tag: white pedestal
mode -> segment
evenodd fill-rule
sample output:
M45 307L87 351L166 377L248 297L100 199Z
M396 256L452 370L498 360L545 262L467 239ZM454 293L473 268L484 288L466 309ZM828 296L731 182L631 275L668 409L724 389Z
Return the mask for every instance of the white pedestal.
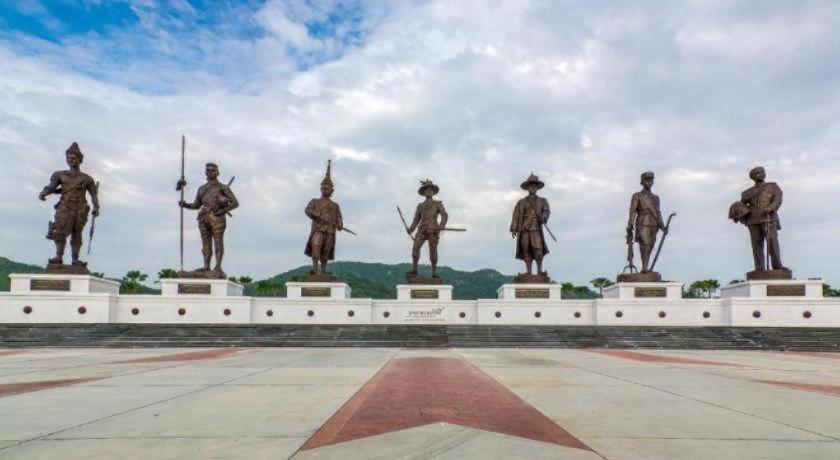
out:
M725 286L720 289L721 293L721 298L740 298L763 299L786 298L813 299L823 298L823 281L819 280L753 280Z
M172 279L161 279L161 296L206 296L219 297L242 296L244 292L244 286L225 279L197 279L176 278Z
M644 299L651 300L664 299L675 300L682 299L682 291L683 283L677 282L620 282L605 288L601 291L604 299Z
M562 292L562 285L558 284L503 284L497 291L498 300L518 300L522 301L527 300L560 300Z
M96 277L89 275L65 275L43 274L9 274L11 282L10 292L15 293L52 294L63 292L75 294L81 294L100 293L118 295L120 286L119 282Z
M453 285L406 285L397 285L397 300L424 301L451 301Z
M347 283L339 282L286 282L287 292L287 299L304 300L341 299L343 300L351 298L352 290Z

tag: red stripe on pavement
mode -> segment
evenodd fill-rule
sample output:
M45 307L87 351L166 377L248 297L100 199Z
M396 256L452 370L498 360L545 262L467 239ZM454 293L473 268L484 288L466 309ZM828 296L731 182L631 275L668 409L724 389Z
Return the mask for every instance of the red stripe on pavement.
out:
M217 359L255 350L249 350L224 348L222 349L217 349L201 351L182 353L149 357L126 360L106 363L109 364L145 363L154 362L176 362Z
M795 389L814 392L836 396L840 396L840 386L835 385L813 384L795 382L764 380L757 380L755 382Z
M104 379L109 377L95 377L93 378L69 379L63 380L41 381L22 382L18 383L0 384L0 398L13 395L39 391L82 383Z
M306 450L430 424L442 422L585 450L592 449L476 367L461 359L424 357L393 359L337 412L301 449Z
M666 363L675 364L686 364L709 365L721 366L744 367L740 365L722 362L704 360L678 357L649 354L626 350L604 349L588 349L584 351L592 353L613 357L637 361L646 362Z

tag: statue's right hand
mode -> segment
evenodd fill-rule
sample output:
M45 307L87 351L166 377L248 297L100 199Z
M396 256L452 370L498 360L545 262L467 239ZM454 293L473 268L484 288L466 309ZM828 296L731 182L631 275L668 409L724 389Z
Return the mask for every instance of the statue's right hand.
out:
M511 231L511 235L513 239L516 239L517 237L517 232L513 231Z
M44 201L46 200L46 196L48 196L43 192L41 192L38 197L40 199L38 200Z
M410 229L406 229L408 235L411 236L412 236L412 231Z
M176 184L176 191L179 191L187 185L187 183L185 179L179 179L177 183Z
M187 204L184 200L179 200L178 205L179 203L179 207L186 207L186 203Z

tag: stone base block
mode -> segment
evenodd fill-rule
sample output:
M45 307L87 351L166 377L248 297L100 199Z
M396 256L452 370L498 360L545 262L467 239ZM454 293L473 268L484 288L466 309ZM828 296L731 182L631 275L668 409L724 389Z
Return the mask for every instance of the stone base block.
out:
M232 282L226 279L209 279L187 278L160 279L162 296L208 296L219 297L242 296L244 292L244 287L237 283Z
M86 265L66 265L62 263L55 263L49 262L45 268L45 273L53 275L91 275Z
M343 325L371 325L372 303L370 299L342 299L312 298L293 300L282 298L253 298L251 324L320 324Z
M336 283L341 282L337 275L329 274L308 274L301 277L300 281L306 283Z
M119 282L87 275L28 274L13 274L9 275L11 282L10 292L14 293L51 294L63 292L77 294L83 294L100 293L118 295L120 286Z
M562 286L559 284L543 284L503 284L497 291L498 299L503 300L561 300Z
M640 272L638 273L627 273L621 274L617 276L617 282L619 283L636 282L634 283L643 282L661 282L662 280L661 275L657 272Z
M406 273L406 283L413 285L442 285L443 283L442 279L438 277L429 277L421 276L414 274Z
M195 270L193 271L179 271L177 274L177 278L182 279L216 279L223 280L228 278L224 271L218 270Z
M350 299L352 290L348 284L341 282L287 282L287 299L296 299L311 300L315 301L323 299Z
M675 282L620 282L602 290L603 299L643 299L652 300L661 299L678 300L682 298L682 291L683 283Z
M788 280L779 279L775 280L751 280L722 287L721 292L721 298L747 298L758 299L783 297L787 298L814 299L823 297L823 281L819 280Z
M550 284L552 279L544 272L540 274L524 274L520 273L515 276L513 282L515 284Z
M252 315L251 298L241 296L191 295L165 296L141 295L128 295L119 297L115 314L112 322L122 323L153 324L250 324Z
M372 319L373 324L476 324L476 310L475 303L470 301L411 302L395 301L378 301L374 305Z
M747 280L793 280L793 275L791 270L786 268L781 269L759 270L749 272L745 275Z
M416 284L410 284L406 285L397 285L397 300L409 300L416 301L420 300L441 301L451 301L453 285L430 284L426 285Z

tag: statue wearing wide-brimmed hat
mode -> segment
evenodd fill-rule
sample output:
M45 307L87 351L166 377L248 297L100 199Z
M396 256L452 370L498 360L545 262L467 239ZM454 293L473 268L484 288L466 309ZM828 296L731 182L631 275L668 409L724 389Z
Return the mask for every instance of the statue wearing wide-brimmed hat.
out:
M542 189L545 185L535 174L531 174L520 186L524 190L528 191L528 196L520 199L514 207L510 229L511 235L516 241L516 258L525 262L526 272L517 276L514 282L521 283L547 283L551 281L543 268L543 258L549 251L545 239L544 228L550 216L550 209L548 201L544 198L537 195L538 190ZM533 265L536 261L537 272L533 274Z
M73 142L71 146L65 152L66 159L69 169L55 172L51 176L49 184L39 193L39 200L44 201L49 194L60 194L61 198L55 207L55 221L50 223L46 238L54 241L56 249L56 256L50 259L45 271L49 273L76 274L88 274L87 263L80 260L80 253L83 242L82 234L91 210L86 198L89 193L93 207L92 213L94 217L99 215L98 185L94 178L80 171L80 166L83 161L84 156L77 143ZM68 266L62 263L68 237L70 240L72 263Z
M437 272L438 253L437 249L441 231L446 227L448 215L442 202L432 198L439 193L440 188L427 178L426 180L422 181L417 193L427 198L422 202L418 204L412 223L406 230L414 241L412 252L412 269L407 275L407 279L410 283L417 279L419 258L421 249L424 243L428 242L430 259L432 271L432 282L440 282Z

